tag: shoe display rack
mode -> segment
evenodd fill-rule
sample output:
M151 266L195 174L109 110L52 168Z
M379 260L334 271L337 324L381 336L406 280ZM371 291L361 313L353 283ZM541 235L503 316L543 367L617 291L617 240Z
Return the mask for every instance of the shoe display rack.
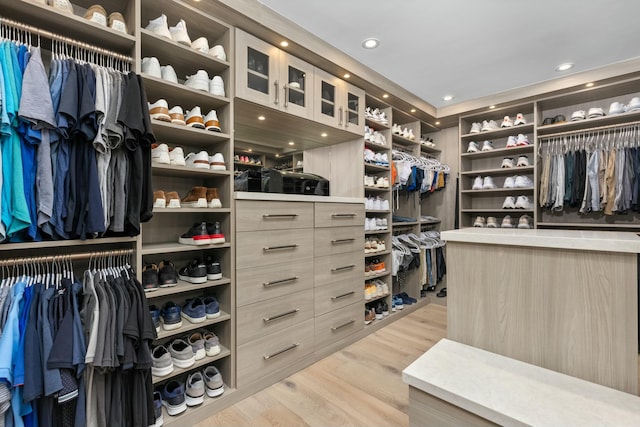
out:
M533 228L535 222L536 184L536 168L535 164L536 144L535 124L537 119L535 115L533 102L497 109L493 109L460 118L460 184L459 188L460 204L460 227L508 227ZM529 166L517 166L519 158L525 156ZM514 120L521 113L526 123L515 125Z

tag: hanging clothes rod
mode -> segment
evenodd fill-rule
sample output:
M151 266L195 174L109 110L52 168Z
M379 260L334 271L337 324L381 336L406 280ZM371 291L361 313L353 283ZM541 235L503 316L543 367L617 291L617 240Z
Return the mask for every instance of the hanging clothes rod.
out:
M2 17L0 17L0 26L5 26L28 32L32 34L52 40L60 41L73 46L107 56L130 63L133 63L133 57L125 55L79 41L45 30L26 24Z
M43 263L48 263L58 261L70 260L71 261L86 260L94 258L102 258L110 256L115 256L132 255L134 251L131 249L123 249L121 250L98 251L70 254L65 254L45 256L37 257L39 256L29 257L15 258L0 260L0 267L5 266L22 264L34 262Z
M569 131L551 134L538 136L538 139L542 140L567 135L581 134L582 133L587 134L604 130L613 129L621 129L626 127L630 127L640 125L640 121L636 121L632 122L628 122L619 124L596 127L582 130Z

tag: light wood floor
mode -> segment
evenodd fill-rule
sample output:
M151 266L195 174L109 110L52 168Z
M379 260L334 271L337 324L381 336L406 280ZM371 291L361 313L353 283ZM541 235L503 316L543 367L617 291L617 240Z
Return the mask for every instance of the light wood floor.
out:
M340 351L224 410L197 425L198 427L211 426L269 426L319 426L408 426L408 386L402 382L401 371L442 338L446 337L446 307L435 304L429 304Z

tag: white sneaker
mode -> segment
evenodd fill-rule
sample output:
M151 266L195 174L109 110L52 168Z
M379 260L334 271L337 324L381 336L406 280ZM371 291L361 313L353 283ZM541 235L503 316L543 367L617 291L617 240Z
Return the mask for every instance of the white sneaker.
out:
M164 99L160 99L152 104L148 103L150 118L153 119L169 122L171 121L169 114L168 102Z
M472 141L468 143L467 153L477 152L479 151L479 147L477 143Z
M180 125L186 125L185 118L183 110L180 106L175 106L169 110L169 114L171 122L172 123Z
M161 71L161 77L162 79L173 83L178 84L178 80L177 75L174 69L171 65L165 65L167 66L162 66L160 67Z
M507 196L504 201L502 207L502 209L514 209L515 207L515 198L512 196Z
M515 186L515 177L511 176L507 177L506 176L503 186L503 188L514 188Z
M185 163L187 167L203 169L210 169L209 154L205 151L200 151L198 154L192 152L188 154L185 159Z
M513 122L510 118L509 116L505 116L502 122L501 127L502 128L509 128L513 126Z
M390 210L389 203L389 201L385 199L382 199L381 204L381 210L385 210L386 211Z
M169 150L170 164L172 165L181 166L185 166L186 164L183 149L180 147L174 147L170 149Z
M405 127L401 134L401 136L407 139L409 138L409 132L408 128Z
M527 136L522 134L519 134L517 138L516 146L526 146L531 145L530 141L529 141Z
M162 14L160 17L150 20L149 23L145 29L151 32L156 35L168 38L168 39L172 39L171 33L169 30L166 15Z
M407 138L411 140L415 140L415 136L412 129L409 129Z
M222 170L222 171L226 170L226 166L223 154L218 152L208 158L209 160L210 169L213 170Z
M615 115L624 113L628 109L622 103L618 102L612 102L610 106L609 111L609 115Z
M383 124L386 125L388 125L388 120L385 112L379 112L378 115L378 121Z
M605 116L605 113L603 109L598 107L593 107L588 110L588 116L586 116L590 119L594 118L601 117Z
M479 133L481 132L482 124L480 123L472 123L472 125L469 133Z
M640 97L633 97L630 101L628 105L628 111L632 112L635 111L640 110Z
M210 82L209 83L209 92L213 95L223 97L225 97L225 93L224 82L221 76L214 76Z
M489 217L487 218L486 227L489 228L497 228L497 219L494 217Z
M512 168L514 167L514 163L513 158L504 158L501 165L501 168Z
M486 176L483 181L482 189L495 189L497 188L494 182L493 181L492 177L488 176Z
M373 200L371 197L367 197L365 200L365 209L368 210L373 210Z
M162 78L161 67L159 62L156 57L143 57L141 67L143 73L156 78Z
M517 176L515 180L515 188L528 188L533 187L533 181L529 178L527 176L521 175L522 176Z
M586 118L586 114L584 110L578 110L574 112L573 112L571 117L570 120L571 121L576 121L583 120Z
M526 215L524 215L519 218L519 222L517 227L520 229L529 229L531 228L530 217Z
M479 176L475 178L472 186L472 190L481 190L483 186L483 181L482 177Z
M378 131L374 132L373 142L377 144L382 146L386 146L386 137L380 132L376 132Z
M529 200L527 196L522 195L517 197L515 204L515 208L518 209L531 209L531 206Z
M481 216L477 216L475 220L473 226L474 227L480 228L484 228L485 226L485 218Z
M206 116L204 119L204 126L206 130L211 131L217 132L221 132L220 122L219 122L216 111L215 110L211 110Z
M526 167L530 165L528 157L526 155L522 155L518 157L517 166L518 167Z
M512 221L511 217L509 215L505 215L507 216L503 217L501 225L501 228L513 228Z
M175 27L169 27L169 31L173 40L173 41L186 45L190 47L191 45L191 40L188 34L185 21L182 18L176 25Z
M379 177L376 179L375 186L375 187L380 188L385 188L385 184L384 179L383 177Z
M209 51L209 55L214 57L222 61L226 61L226 54L223 46L221 45L214 45Z
M399 135L402 133L402 129L401 126L400 126L395 123L392 126L392 134Z
M497 124L494 120L486 121L485 119L482 124L481 131L491 131L499 129L498 125Z
M514 122L514 125L518 126L519 125L523 125L527 123L526 119L522 113L518 113Z
M192 110L187 110L186 121L187 126L193 127L195 128L204 129L205 127L204 123L204 119L201 113L201 110L199 106L195 106Z
M198 70L195 74L191 76L187 76L187 78L184 84L186 86L196 90L200 90L202 91L209 92L209 78L208 73L204 70Z
M382 201L379 197L375 197L377 198L373 199L370 205L372 210L382 210Z
M516 147L517 145L517 140L515 136L509 136L507 142L506 147L509 148Z
M483 144L482 151L492 151L496 148L492 145L494 144L490 141L484 141Z
M170 159L169 150L167 144L161 143L154 146L152 144L152 152L151 150L152 158L152 163L157 164L170 164Z
M202 53L207 54L209 50L209 44L207 38L203 37L200 37L197 39L191 42L191 48Z

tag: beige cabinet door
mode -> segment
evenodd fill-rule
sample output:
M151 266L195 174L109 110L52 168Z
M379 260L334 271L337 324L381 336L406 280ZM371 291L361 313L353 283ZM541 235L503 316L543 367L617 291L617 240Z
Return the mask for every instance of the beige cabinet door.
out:
M344 117L345 130L352 132L362 136L364 123L365 99L365 91L350 84L344 82Z
M251 35L240 30L236 30L236 94L240 98L279 110L283 101L280 88L280 56L281 50Z
M280 96L282 100L280 107L282 111L307 119L313 120L314 112L313 98L314 84L314 67L298 58L281 51L279 64L280 70L279 74L280 80L276 86L281 88Z
M341 98L341 94L344 82L338 78L316 67L315 72L314 109L314 120L335 128L344 129L344 108Z

